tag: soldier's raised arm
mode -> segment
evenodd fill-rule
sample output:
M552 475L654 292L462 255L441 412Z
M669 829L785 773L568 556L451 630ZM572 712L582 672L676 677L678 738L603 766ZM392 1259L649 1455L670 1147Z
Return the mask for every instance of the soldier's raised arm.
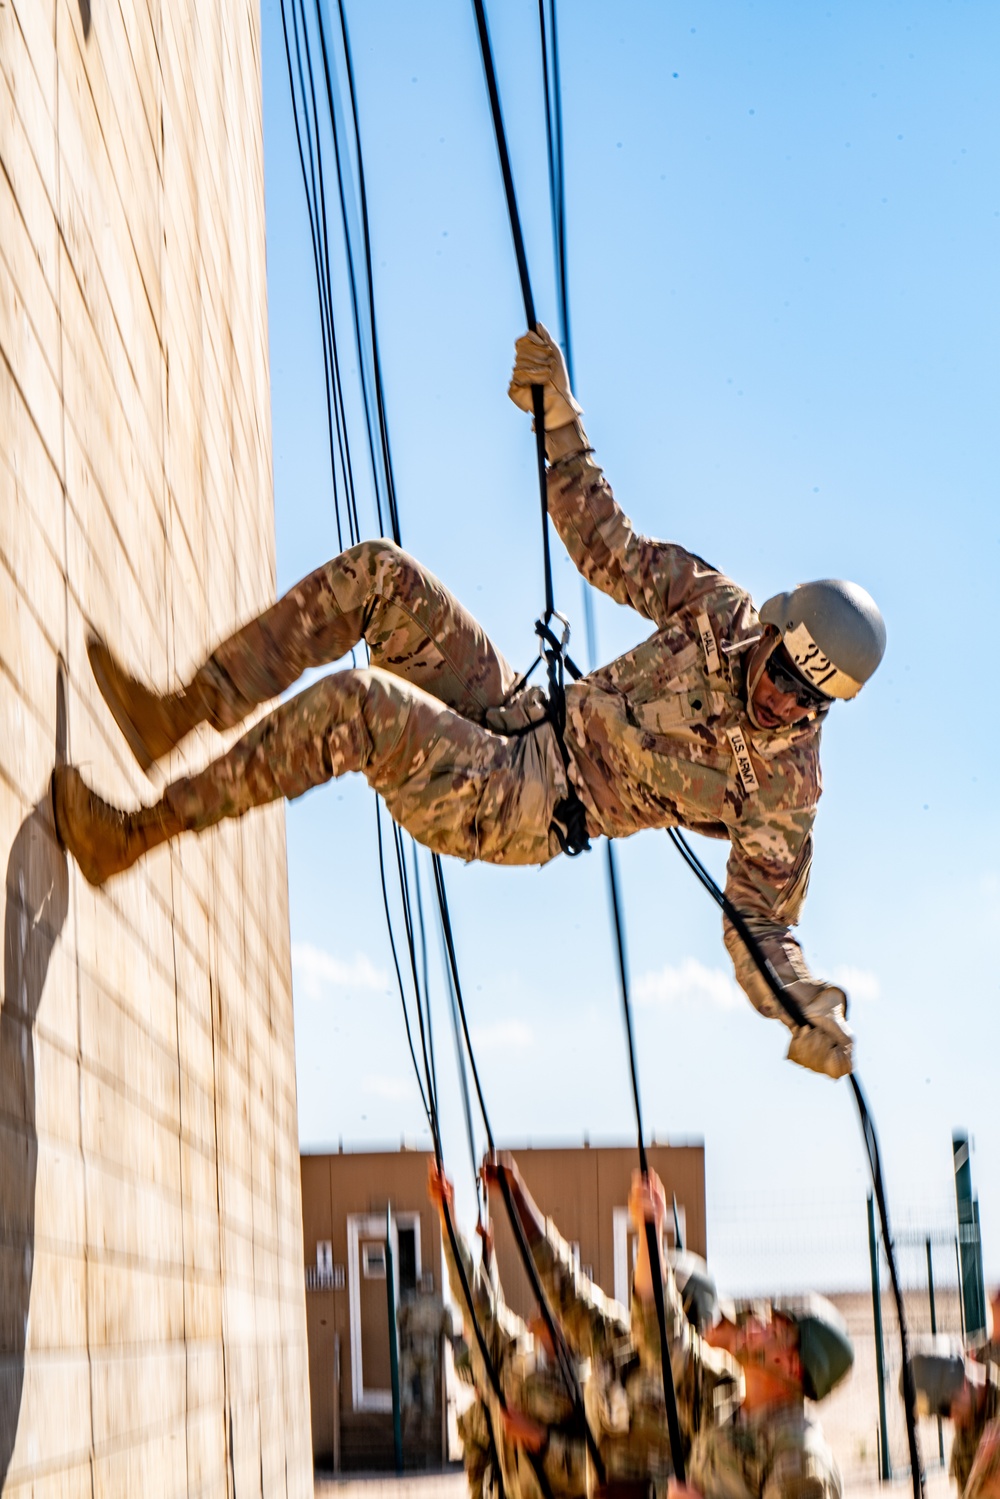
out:
M562 353L543 325L517 339L515 364L509 389L510 398L521 410L532 412L532 385L541 386L544 394L548 472L548 511L571 557L587 581L661 626L673 612L719 587L720 573L678 544L650 539L638 534L614 498L613 493L593 455L580 419L581 409L572 394Z
M808 884L813 848L811 829L815 811L815 797L806 792L802 806L764 812L733 831L725 893L741 915L784 988L812 1022L811 1027L798 1027L779 1004L743 940L728 920L724 920L724 941L732 959L736 978L756 1009L766 1017L779 1019L794 1032L787 1053L790 1060L836 1079L851 1072L853 1061L853 1035L846 1023L847 998L842 988L814 976L807 965L799 943L790 930L798 921Z
M629 1202L630 1217L637 1234L637 1250L631 1310L631 1335L645 1373L658 1381L662 1378L661 1340L654 1298L654 1268L651 1262L646 1224L652 1221L660 1247L660 1271L663 1288L670 1361L681 1428L689 1436L707 1424L720 1422L733 1412L743 1393L743 1378L737 1364L725 1352L707 1346L689 1324L663 1244L666 1200L662 1182L654 1171L647 1178L635 1172Z
M465 1238L455 1230L455 1236L462 1269L453 1249L445 1220L448 1213L454 1226L454 1189L446 1175L432 1164L429 1171L428 1193L442 1220L442 1244L452 1293L466 1328L466 1340L476 1387L485 1398L492 1393L491 1383L474 1330L470 1326L470 1314L461 1272L463 1270L472 1296L473 1312L495 1365L500 1363L504 1351L524 1330L524 1324L506 1305L498 1288L491 1286L481 1265L475 1264Z
M580 1358L600 1358L609 1356L613 1347L629 1334L629 1326L623 1308L604 1294L581 1270L568 1244L534 1201L509 1154L501 1153L497 1160L488 1162L484 1168L485 1178L500 1191L500 1175L505 1178L535 1266L555 1318L561 1328L572 1351Z

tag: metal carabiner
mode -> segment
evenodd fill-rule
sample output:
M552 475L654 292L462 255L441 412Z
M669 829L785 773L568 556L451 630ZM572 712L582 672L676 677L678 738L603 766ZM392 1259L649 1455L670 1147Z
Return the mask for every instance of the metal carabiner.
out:
M563 614L557 610L553 610L551 617L557 619L561 622L563 627L562 638L560 644L560 654L564 656L570 639L571 631L571 627L569 619Z
M536 622L535 630L543 642L543 651L546 643L546 634L553 635L548 624L553 619L560 621L562 628L562 636L557 647L559 657L565 656L571 633L570 622L566 616L559 611L554 609L543 618Z

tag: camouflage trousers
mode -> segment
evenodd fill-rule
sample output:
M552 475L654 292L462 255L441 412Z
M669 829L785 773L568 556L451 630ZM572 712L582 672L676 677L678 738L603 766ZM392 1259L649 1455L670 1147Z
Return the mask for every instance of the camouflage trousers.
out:
M371 665L333 672L269 713L205 770L169 785L162 800L184 828L199 830L273 800L298 797L311 788L353 770L364 774L400 825L435 852L495 863L541 865L561 849L552 825L554 807L566 794L565 768L539 692L515 692L516 674L476 621L436 578L390 541L378 540L358 544L306 577L275 604L220 645L190 683L213 726L223 731L240 723L253 708L281 694L307 669L334 662L365 640Z

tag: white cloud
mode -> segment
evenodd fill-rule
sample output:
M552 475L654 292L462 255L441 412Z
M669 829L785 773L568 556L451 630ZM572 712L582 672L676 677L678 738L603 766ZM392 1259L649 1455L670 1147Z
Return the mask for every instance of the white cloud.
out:
M383 970L377 968L365 954L358 952L349 960L341 959L309 943L295 943L291 950L294 979L308 999L321 1000L325 988L331 988L382 992L388 987L388 974Z
M721 969L708 967L692 957L687 957L678 965L665 965L662 969L642 974L636 979L634 987L637 1001L644 1005L668 1007L679 1004L707 1005L724 1010L736 1009L741 1004L740 992L732 976Z
M880 982L875 972L850 965L837 965L831 972L831 979L846 991L850 1000L866 1003L877 1001L881 994Z
M534 1034L530 1026L521 1020L510 1019L485 1026L473 1027L471 1031L474 1046L477 1050L516 1049L527 1049L533 1043Z

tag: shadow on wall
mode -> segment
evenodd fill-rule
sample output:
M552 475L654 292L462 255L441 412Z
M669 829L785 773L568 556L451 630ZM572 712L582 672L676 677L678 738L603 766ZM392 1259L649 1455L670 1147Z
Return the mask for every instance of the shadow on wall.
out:
M48 788L21 825L11 847L6 870L2 1007L0 1011L0 1489L5 1481L16 1436L22 1396L34 1249L34 1226L37 1149L33 1030L51 955L67 914L69 881L66 859L55 840ZM64 671L61 663L57 672L56 761L66 760L66 701Z

